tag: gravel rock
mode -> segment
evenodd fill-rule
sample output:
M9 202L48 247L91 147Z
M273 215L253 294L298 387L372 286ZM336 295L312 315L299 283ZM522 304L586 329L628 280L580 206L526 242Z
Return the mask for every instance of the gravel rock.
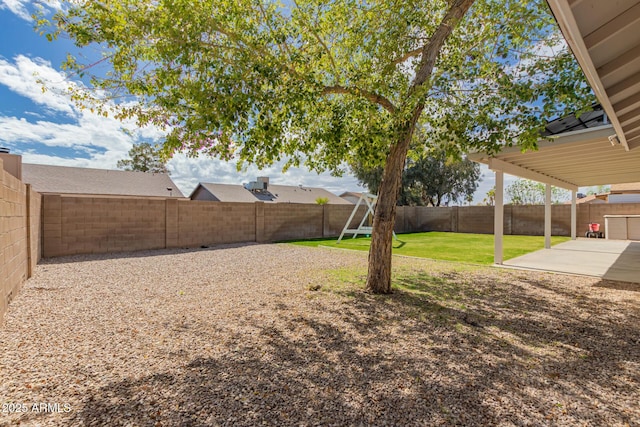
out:
M349 283L366 272L366 253L294 246L249 244L190 250L154 251L112 255L78 256L44 260L11 305L0 330L0 425L46 426L51 425L121 426L298 425L568 425L613 426L640 425L640 287L576 276L505 270L398 257L393 260L399 290L389 297L364 294L361 283Z

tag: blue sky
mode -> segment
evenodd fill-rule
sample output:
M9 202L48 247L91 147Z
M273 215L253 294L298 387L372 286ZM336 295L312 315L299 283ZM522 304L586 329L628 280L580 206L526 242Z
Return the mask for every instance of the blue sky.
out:
M0 79L0 145L11 149L11 153L22 154L24 162L95 168L115 169L117 161L125 157L133 144L144 141L161 142L163 136L160 131L150 128L139 129L131 123L125 123L77 109L71 100L61 92L68 84L60 70L60 65L68 52L76 53L77 49L67 40L62 39L52 43L35 33L30 15L36 2L25 0L0 0ZM327 173L319 174L302 169L292 168L282 174L280 163L261 171L250 165L245 172L237 172L235 163L229 163L207 157L192 158L177 154L168 164L172 179L187 197L199 182L211 182L236 184L252 181L258 176L269 176L274 184L299 185L323 187L337 194L346 191L361 191L356 179L348 174L338 179ZM474 197L474 203L480 203L494 183L494 174L483 166L480 186ZM39 80L43 80L50 89L43 93ZM52 10L57 5L55 0L48 3ZM514 178L506 177L506 185ZM133 132L122 132L123 127Z

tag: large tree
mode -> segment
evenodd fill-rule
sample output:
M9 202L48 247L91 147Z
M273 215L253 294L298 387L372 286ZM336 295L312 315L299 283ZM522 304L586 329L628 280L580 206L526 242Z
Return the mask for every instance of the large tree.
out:
M494 186L489 190L487 192L485 198L484 198L482 203L483 203L488 206L495 206L495 199L496 187Z
M164 146L167 155L180 150L193 154L204 153L261 166L286 159L286 166L304 164L311 169L341 171L346 160L363 159L367 164L384 166L375 214L366 288L375 293L391 293L391 244L397 196L409 146L418 122L429 133L430 139L458 149L498 149L501 144L517 142L528 148L535 147L539 132L548 116L571 112L589 105L593 100L573 57L564 46L544 0L396 0L293 0L282 3L265 0L125 0L63 1L61 10L52 20L39 19L39 26L52 40L65 33L80 47L96 45L104 54L96 63L111 65L106 73L102 67L89 67L70 56L65 68L91 77L92 91L76 86L74 97L80 104L96 104L103 112L113 105L110 99L120 99L118 117L136 117L140 125L152 124L169 130Z
M458 159L451 159L438 149L428 153L423 154L414 159L408 159L407 167L405 172L408 192L408 204L440 206L444 203L467 201L474 193L477 188L480 177L480 166L466 158Z
M163 157L160 148L149 143L144 142L134 145L128 152L128 158L120 160L118 160L117 165L118 168L130 171L137 171L153 173L161 173L170 174L166 166L167 159Z
M416 154L408 159L401 178L402 182L397 201L397 205L424 206L440 206L444 203L467 201L474 193L477 188L480 177L480 166L466 158L457 159L448 157L443 150L435 149L418 155ZM377 194L382 181L383 167L368 168L357 162L350 167L352 171L361 184L366 186L369 192Z
M546 186L542 183L526 179L518 178L507 187L505 191L510 200L511 204L518 205L531 205L544 204L546 196ZM560 203L569 200L570 195L569 191L561 188L552 186L551 189L551 199L552 203Z

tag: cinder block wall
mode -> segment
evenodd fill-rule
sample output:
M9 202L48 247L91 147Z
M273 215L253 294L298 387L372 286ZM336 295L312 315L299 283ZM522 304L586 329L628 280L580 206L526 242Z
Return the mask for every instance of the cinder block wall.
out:
M416 220L415 218L416 231L437 231L448 232L453 231L452 224L452 219L453 209L446 207L432 207L428 208L420 207L415 209Z
M257 241L256 203L228 203L146 198L91 197L44 195L43 200L43 256L52 257L75 254L119 252L178 247L195 247L214 244Z
M352 205L278 204L264 203L230 203L167 199L59 196L44 195L42 205L43 241L43 257L88 253L115 252L176 247L193 247L226 243L249 242L266 242L295 239L327 237L338 237L353 209ZM470 233L493 233L494 208L487 206L449 207L405 207L397 207L396 232L444 231ZM544 234L544 206L507 206L504 211L504 234L540 235ZM603 216L607 214L630 214L640 212L640 204L578 205L578 236L583 235L590 221L604 224ZM552 234L570 236L570 205L553 205L552 210ZM363 205L350 223L350 228L356 228L367 210ZM34 211L40 206L35 200L32 204Z
M233 203L164 199L143 199L133 198L44 195L42 200L43 245L42 256L49 257L87 253L102 253L178 247L195 247L227 243L250 242L268 242L282 240L339 236L353 209L351 205L284 204L254 203ZM350 223L350 227L356 228L366 211L366 207L361 207Z
M264 241L273 241L323 237L324 221L323 217L324 209L324 205L304 204L290 204L264 203Z
M0 159L0 281L0 320L1 320L11 300L16 296L26 279L30 277L33 267L40 258L40 195L24 184L18 179L4 170L2 160Z
M511 205L511 215L512 233L518 235L544 235L544 205L538 205L530 206L528 205ZM552 219L554 216L554 206L552 206ZM491 213L492 219L493 221L493 213Z
M604 218L604 215L636 215L640 214L640 203L625 203L607 204L601 203L603 204L592 204L588 205L588 210L587 215L583 215L582 218L588 218L588 220L578 226L579 234L580 236L581 225L586 232L587 224L590 222L594 222L599 223L601 227L600 230L606 232L606 226Z
M324 228L322 236L316 236L319 237L337 237L341 234L346 222L352 214L355 205L331 205L327 204L322 206L324 211L323 216ZM366 206L361 205L349 224L349 228L357 228L367 210Z
M43 256L48 257L77 254L131 251L147 249L166 248L166 205L163 199L93 197L80 197L52 195L44 195L43 200Z
M42 224L42 194L32 190L31 186L27 185L28 202L29 218L29 225L28 234L30 237L30 243L29 247L30 251L29 258L29 269L28 276L31 277L33 273L33 269L41 259L42 253L42 238L41 234Z
M495 210L489 206L469 206L467 207L461 207L457 208L457 232L466 233L493 233L494 225L493 215ZM505 213L504 217L506 222L510 221L510 216ZM453 211L456 208L447 208Z
M233 203L200 201L178 200L177 205L178 218L177 223L177 247L189 247L218 244L256 241L256 203Z
M406 207L399 207L396 222L396 232L411 232L434 231L493 234L494 208L489 206L439 207ZM516 235L544 235L544 205L527 206L511 205L504 205L504 233ZM581 204L577 206L577 235L582 237L587 230L589 222L596 222L601 224L601 231L605 229L604 215L621 215L640 214L640 204L619 204ZM562 204L551 206L552 228L552 235L569 236L571 231L571 206Z
M561 236L571 236L571 205L553 205L551 211L552 211L551 220L551 234ZM577 230L581 230L580 224L577 222ZM543 212L542 222L544 222L544 214ZM587 228L586 224L581 227Z

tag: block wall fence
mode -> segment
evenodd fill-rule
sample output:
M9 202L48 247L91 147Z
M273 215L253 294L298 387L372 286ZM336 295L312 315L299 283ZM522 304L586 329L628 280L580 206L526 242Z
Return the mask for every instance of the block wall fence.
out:
M285 204L215 202L168 199L63 196L59 195L44 195L42 211L42 252L44 257L53 257L66 255L131 251L151 249L196 247L230 243L257 242L261 243L283 240L338 236L342 230L353 209L352 205ZM351 223L355 228L366 210L363 206Z
M40 258L79 254L102 253L171 248L188 248L228 243L263 242L307 238L338 237L352 211L353 205L337 205L204 202L175 199L41 195L4 170L0 160L0 321L9 304L33 270ZM471 233L493 233L493 207L485 206L453 207L397 207L396 233L431 231ZM544 234L544 206L507 206L504 215L504 234L539 235ZM598 222L604 230L604 214L640 214L640 204L584 204L577 207L578 236L583 235L590 222ZM552 210L552 234L568 236L570 232L570 205L553 205ZM355 228L366 211L363 206L350 225Z
M3 168L3 160L0 158L0 322L3 317L9 303L17 294L25 281L32 275L33 269L40 259L41 253L41 195L31 189L30 185L26 185Z
M260 243L296 239L338 237L352 211L353 205L277 204L259 203L235 203L164 199L44 195L42 199L42 256L49 257L78 254L117 252L152 249L197 247L229 243L256 242ZM415 207L403 206L397 208L395 231L399 233L431 231L493 234L494 208L489 206L448 207ZM544 235L544 206L516 206L506 205L504 216L504 234ZM584 204L577 206L578 236L585 234L589 222L599 222L604 230L604 214L631 214L640 212L640 204ZM552 235L570 236L570 205L553 205L552 210ZM366 211L364 206L352 221L351 227L356 227Z

